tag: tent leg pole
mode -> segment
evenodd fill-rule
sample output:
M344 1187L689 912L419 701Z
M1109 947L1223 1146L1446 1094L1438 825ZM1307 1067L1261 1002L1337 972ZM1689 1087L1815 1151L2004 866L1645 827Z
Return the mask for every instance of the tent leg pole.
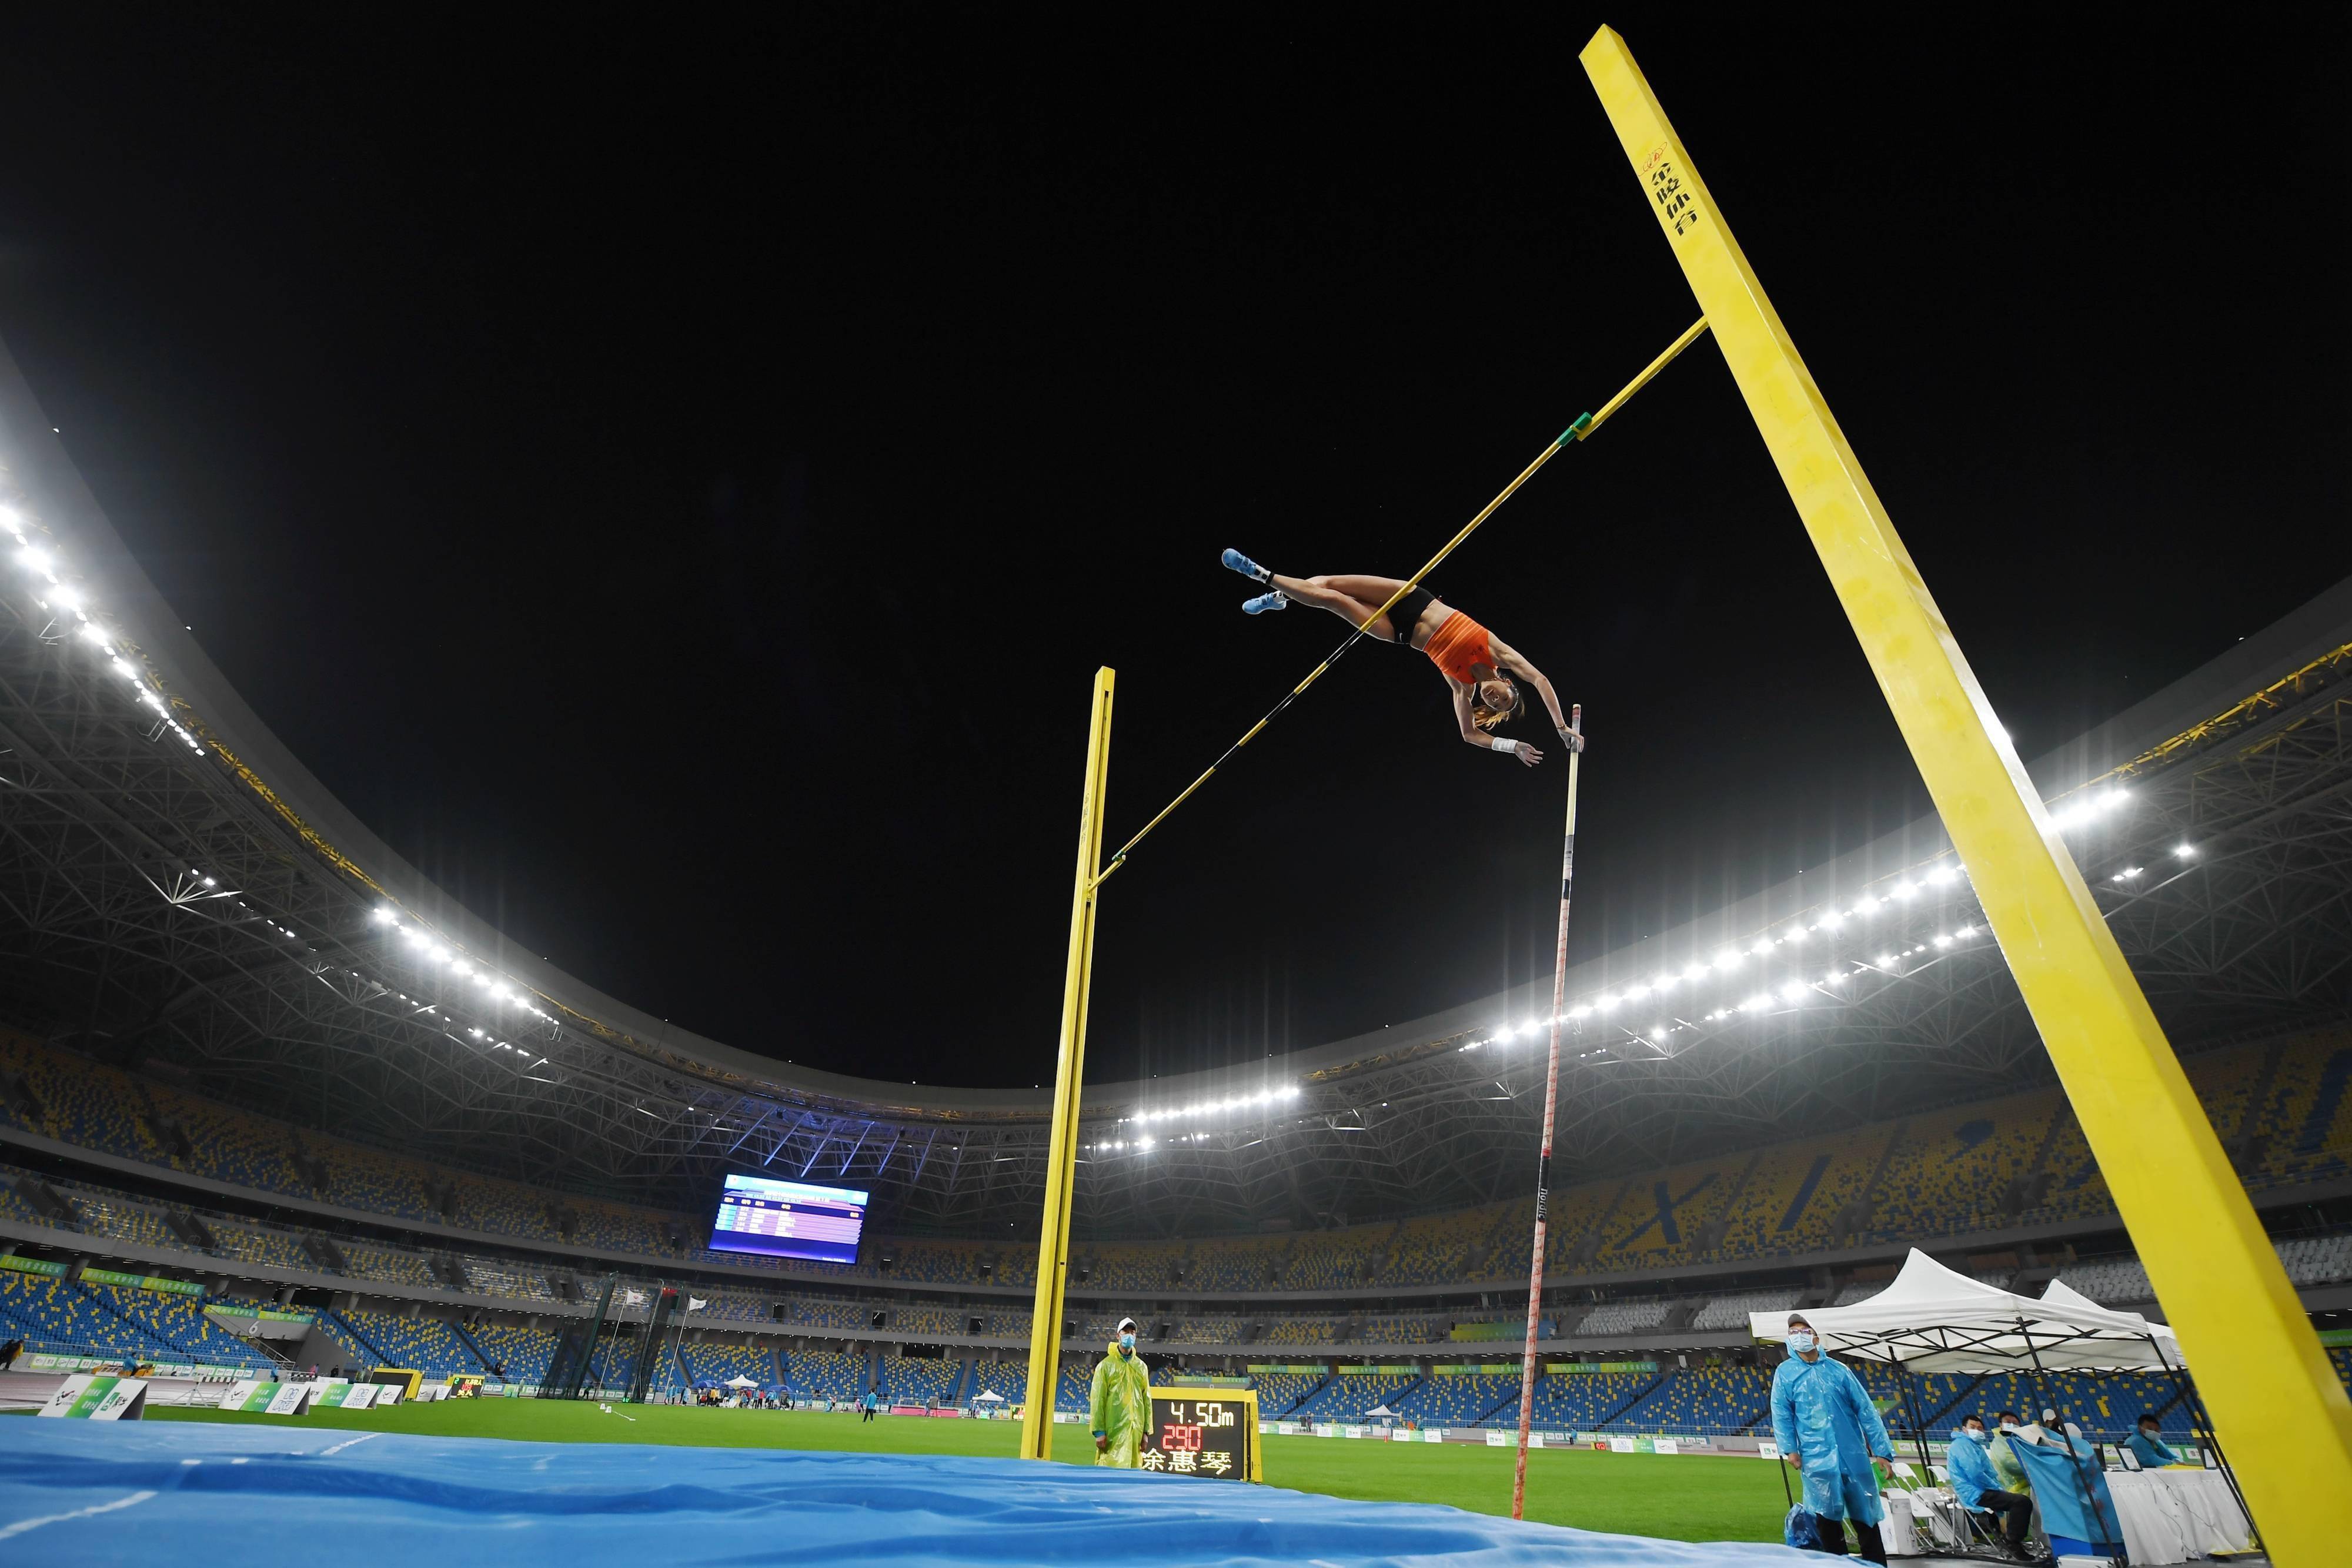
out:
M1919 1398L1917 1377L1897 1363L1898 1386L1910 1415L1916 1449L1924 1473L1932 1477L1932 1458L1927 1444L1926 1419L1923 1401Z

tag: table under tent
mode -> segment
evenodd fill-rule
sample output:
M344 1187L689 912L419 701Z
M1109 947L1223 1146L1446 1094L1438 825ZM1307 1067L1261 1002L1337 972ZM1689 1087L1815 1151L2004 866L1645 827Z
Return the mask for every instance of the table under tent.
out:
M2032 1427L2042 1441L2011 1444L2032 1479L2047 1534L2083 1542L2122 1543L2131 1535L2190 1534L2210 1543L2250 1544L2254 1539L2250 1515L2201 1406L2172 1329L2137 1313L2106 1309L2054 1279L2040 1298L2017 1294L1946 1268L1915 1249L1885 1291L1853 1305L1804 1311L1826 1352L1851 1363L1878 1363L1894 1371L1900 1402L1888 1415L1890 1428L1909 1430L1924 1475L1935 1474L1927 1446L1927 1416L1920 1381L1925 1375L2012 1375L2033 1389L2035 1409L2057 1412L2055 1428ZM2227 1491L2219 1509L2201 1502L2186 1485L2166 1491L2162 1509L2189 1517L2159 1524L2149 1511L2158 1506L2135 1491L2119 1509L2095 1444L2084 1441L2067 1394L2053 1375L2061 1373L2158 1373L2169 1380ZM1970 1552L1974 1534L1955 1506L1943 1503L1934 1518L1913 1516L1936 1550ZM1752 1312L1751 1333L1759 1342L1784 1342L1787 1311ZM1981 1554L1998 1557L1987 1541Z

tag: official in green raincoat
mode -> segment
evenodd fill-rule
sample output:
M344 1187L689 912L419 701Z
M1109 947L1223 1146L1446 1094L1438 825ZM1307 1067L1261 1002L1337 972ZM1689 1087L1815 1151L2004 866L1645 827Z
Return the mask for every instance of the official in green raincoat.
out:
M1142 1442L1150 1419L1149 1374L1145 1362L1135 1354L1136 1324L1132 1319L1122 1319L1105 1355L1093 1371L1090 1394L1090 1421L1098 1467L1137 1469Z

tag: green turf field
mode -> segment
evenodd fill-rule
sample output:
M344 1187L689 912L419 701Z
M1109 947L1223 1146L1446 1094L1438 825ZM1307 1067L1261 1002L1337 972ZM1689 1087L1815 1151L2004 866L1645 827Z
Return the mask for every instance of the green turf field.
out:
M149 1418L394 1431L539 1441L627 1442L1012 1457L1018 1444L1016 1423L887 1417L863 1424L853 1415L618 1406L608 1415L593 1403L493 1399L398 1406L388 1410L288 1417L156 1408ZM1547 1449L1529 1455L1528 1518L1588 1529L1690 1540L1778 1541L1786 1505L1776 1466L1748 1458L1625 1455ZM1434 1502L1487 1513L1507 1513L1512 1451L1465 1445L1399 1444L1271 1436L1264 1438L1267 1483L1353 1499ZM1056 1428L1055 1451L1073 1459L1090 1454L1083 1430L1066 1426Z

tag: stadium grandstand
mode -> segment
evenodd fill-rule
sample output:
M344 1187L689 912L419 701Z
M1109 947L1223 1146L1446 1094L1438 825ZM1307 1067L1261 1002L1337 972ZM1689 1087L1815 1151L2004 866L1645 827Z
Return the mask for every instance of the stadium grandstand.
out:
M682 1298L656 1386L743 1379L797 1397L960 1403L1024 1386L1050 1098L1040 1092L888 1084L751 1053L665 1025L530 954L404 862L341 806L243 704L157 594L53 444L0 481L11 556L0 586L0 1325L36 1353L214 1367L390 1365L535 1386L614 1288L597 1374L612 1376L664 1285ZM1752 1434L1763 1414L1763 1367L1747 1314L1867 1299L1914 1246L2011 1290L2062 1281L2100 1301L2158 1311L2087 1145L1938 825L1929 819L1571 972L1537 1420L1560 1429ZM1076 1408L1113 1322L1132 1314L1160 1366L1254 1379L1269 1417L1352 1422L1380 1405L1427 1427L1515 1420L1548 980L1231 1071L1087 1088L1058 1401ZM2352 583L2342 584L2032 768L2312 1312L2352 1306ZM793 1261L710 1248L714 1195L730 1172L866 1189L871 1220L854 1262ZM2149 1380L2068 1378L2084 1405L2120 1428L2144 1407L2187 1429L2178 1392ZM1998 1380L1927 1379L1925 1427L1943 1432L1986 1398L2031 1401ZM26 390L2 367L0 419L28 430Z

